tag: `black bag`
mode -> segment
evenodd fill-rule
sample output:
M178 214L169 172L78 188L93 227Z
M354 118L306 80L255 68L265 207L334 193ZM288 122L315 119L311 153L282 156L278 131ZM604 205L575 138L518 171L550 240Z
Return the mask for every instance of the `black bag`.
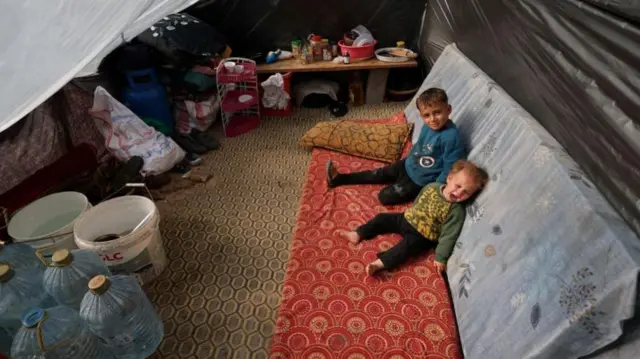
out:
M190 15L179 13L166 16L137 37L139 41L152 47L165 56L169 62L178 67L185 68L189 68L196 64L207 65L212 57L218 54L222 54L226 47L226 40L222 35L209 25Z

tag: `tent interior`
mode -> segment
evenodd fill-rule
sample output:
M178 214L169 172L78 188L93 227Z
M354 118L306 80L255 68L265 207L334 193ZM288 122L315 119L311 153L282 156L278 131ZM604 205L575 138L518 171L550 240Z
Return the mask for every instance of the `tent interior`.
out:
M24 242L41 251L60 238L62 232L33 230L41 213L22 220L28 208L54 193L81 193L87 201L70 226L70 249L97 252L113 274L135 274L154 307L164 334L153 349L153 358L583 358L616 359L640 357L640 123L640 58L640 2L636 0L374 0L310 2L295 0L112 0L97 2L40 0L5 4L0 27L5 30L0 75L5 81L0 99L0 208L4 214L1 238L7 248ZM388 234L356 244L341 237L382 213L405 211L411 203L381 205L381 185L329 187L331 161L341 173L377 169L411 155L427 123L421 117L418 95L431 87L444 89L469 160L488 171L487 187L464 203L465 221L443 273L436 271L434 251L425 252L396 269L369 276L366 264L405 239ZM272 50L292 51L293 40L314 41L310 33L343 43L359 24L371 32L377 49L396 47L399 40L418 57L405 59L413 67L356 57L356 50L338 45L339 62L333 62L329 44L324 69L303 70L319 64L282 58L267 60ZM121 215L130 227L122 228L117 245L140 249L127 260L112 255L117 251L93 237L86 245L79 233L93 212L106 223ZM0 357L14 358L18 337L2 322L12 309L0 298L0 330L9 333L0 344ZM122 244L152 221L156 224L143 246ZM149 197L152 210L134 223L125 219L143 212L143 197ZM156 84L134 91L133 72ZM267 109L267 94L291 107ZM254 124L230 130L234 121L255 119ZM125 206L107 213L108 204L118 199ZM143 93L166 102L153 107ZM240 116L226 114L225 107L241 112ZM41 256L48 270L56 264ZM395 135L380 139L378 130ZM277 83L272 93L264 83Z

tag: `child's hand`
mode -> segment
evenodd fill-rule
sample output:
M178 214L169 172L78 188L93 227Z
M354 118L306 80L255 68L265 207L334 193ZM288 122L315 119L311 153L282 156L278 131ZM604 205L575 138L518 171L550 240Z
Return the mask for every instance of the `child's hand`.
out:
M444 263L439 262L434 260L434 264L436 268L436 270L440 273L444 273L446 269L446 264Z

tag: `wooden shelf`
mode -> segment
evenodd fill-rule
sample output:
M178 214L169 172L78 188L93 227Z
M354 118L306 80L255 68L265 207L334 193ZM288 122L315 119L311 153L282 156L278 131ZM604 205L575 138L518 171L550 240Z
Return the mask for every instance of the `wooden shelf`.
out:
M353 62L349 64L336 64L330 61L320 61L309 64L301 64L297 59L281 60L271 64L265 64L257 65L256 71L259 73L269 73L304 72L328 72L339 71L362 70L379 69L406 68L417 67L417 63L414 59L404 62L383 62L374 58L357 62Z

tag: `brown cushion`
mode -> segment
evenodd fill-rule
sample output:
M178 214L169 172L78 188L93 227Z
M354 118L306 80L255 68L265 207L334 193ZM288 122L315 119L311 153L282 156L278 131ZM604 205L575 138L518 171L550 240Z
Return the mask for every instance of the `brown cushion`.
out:
M319 123L307 132L300 140L300 144L304 147L321 147L356 156L390 163L399 160L402 154L403 148L411 132L412 124L389 124L369 123L361 121L342 120L344 121L324 121Z

